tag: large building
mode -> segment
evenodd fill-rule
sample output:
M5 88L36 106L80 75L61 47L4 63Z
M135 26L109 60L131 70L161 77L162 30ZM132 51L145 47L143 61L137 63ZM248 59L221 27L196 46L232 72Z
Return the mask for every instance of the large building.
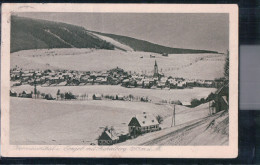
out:
M161 128L159 128L159 124L157 120L153 115L149 114L147 114L144 112L143 114L139 114L132 118L128 125L129 129L129 135L135 137L141 134L149 132L157 131Z

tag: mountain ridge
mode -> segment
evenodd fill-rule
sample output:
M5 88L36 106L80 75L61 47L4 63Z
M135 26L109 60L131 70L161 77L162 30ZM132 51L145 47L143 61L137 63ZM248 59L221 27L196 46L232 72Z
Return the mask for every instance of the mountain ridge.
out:
M119 49L125 51L124 49L117 46L99 37L95 36L91 33L97 34L106 37L108 37L118 42L131 48L135 51L139 51L157 53L177 54L198 53L219 53L215 51L178 48L169 47L157 44L147 41L126 36L119 35L115 34L104 33L88 30L83 27L60 22L56 22L45 20L16 16L12 15L11 18L11 53L16 52L21 50L40 49L63 48L87 48L106 49L110 50Z

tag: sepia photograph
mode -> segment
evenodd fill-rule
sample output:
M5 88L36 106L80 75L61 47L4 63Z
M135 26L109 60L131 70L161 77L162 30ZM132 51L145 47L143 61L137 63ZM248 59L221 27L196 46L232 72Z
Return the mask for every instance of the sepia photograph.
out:
M237 122L237 105L233 106L237 101L237 72L236 67L238 60L237 49L230 46L233 41L236 46L237 38L231 39L230 12L138 12L125 12L115 10L109 12L97 6L92 8L91 12L87 10L79 12L69 11L30 11L36 9L22 6L8 14L8 18L10 29L9 37L8 57L8 90L8 111L8 138L6 142L11 146L16 146L17 151L24 151L18 146L24 146L33 152L31 146L89 146L93 148L111 147L117 148L134 146L140 152L138 146L143 147L201 147L206 146L229 147L237 133L230 135L231 129L237 131L237 123L231 125L230 121ZM232 62L234 70L230 69ZM231 73L235 78L231 79ZM7 117L2 114L2 118Z

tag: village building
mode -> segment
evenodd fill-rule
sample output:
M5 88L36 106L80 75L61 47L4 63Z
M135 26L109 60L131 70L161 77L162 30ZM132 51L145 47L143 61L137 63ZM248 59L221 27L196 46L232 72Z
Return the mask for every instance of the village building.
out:
M24 91L20 94L18 95L21 97L28 98L32 98L32 93L34 92L28 91Z
M117 96L117 100L124 100L124 96L120 94L118 95Z
M178 89L182 89L186 87L186 82L184 81L178 81L177 86Z
M122 82L123 87L124 86L128 86L130 81L129 79L124 79Z
M185 101L183 101L182 104L183 106L187 106L187 107L191 106L191 102Z
M21 81L15 81L10 83L13 84L10 86L20 86L22 84Z
M119 137L117 135L114 129L107 129L106 131L105 129L99 137L98 140L98 145L112 145L118 142L119 141Z
M141 134L143 134L149 132L158 131L159 129L159 124L157 120L153 115L149 114L147 114L144 112L143 114L139 114L132 118L129 123L128 125L129 131L129 135L133 137L135 137Z
M168 57L168 54L167 53L163 53L162 56Z
M15 97L17 97L17 92L15 90L11 89L10 92L10 96Z
M103 97L99 94L94 94L93 96L93 100L101 100L102 98Z

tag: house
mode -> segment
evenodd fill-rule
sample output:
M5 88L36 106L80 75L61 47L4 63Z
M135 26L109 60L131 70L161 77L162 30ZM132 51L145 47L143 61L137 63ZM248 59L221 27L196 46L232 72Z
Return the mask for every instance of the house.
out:
M21 81L13 81L15 82L11 82L12 86L20 86L22 84Z
M160 81L158 82L157 87L160 87L164 88L166 86L167 78L168 77L162 77Z
M175 86L177 85L177 81L175 79L171 78L169 78L168 81L170 85Z
M209 80L205 80L204 85L206 87L213 87L214 85L213 81Z
M186 85L186 82L180 81L179 81L177 85L178 90L179 89L183 89Z
M124 96L119 94L120 95L117 95L118 100L124 100Z
M13 74L18 77L20 77L22 72L17 70L13 71L12 70L12 74Z
M98 140L98 145L112 145L118 142L119 141L119 137L117 135L114 129L107 129L106 131L105 129L99 137Z
M94 81L95 83L102 84L100 83L104 81L104 78L102 77L97 77Z
M189 87L195 87L196 85L195 81L193 80L187 80L186 84L188 88Z
M168 54L167 53L163 53L162 56L168 57Z
M215 111L216 113L223 110L228 110L229 108L229 84L227 84L223 86L217 90L215 94L216 94L215 102L214 106L216 109Z
M28 91L23 91L20 96L23 97L28 98L32 98L32 93L34 92Z
M142 86L145 88L150 87L150 79L146 78L142 80L143 82L142 81Z
M129 123L128 125L129 133L130 136L135 137L141 134L149 132L158 131L159 129L159 124L157 120L154 116L150 114L146 114L146 112L142 113L144 114L139 114L132 118Z
M99 94L94 94L93 96L93 100L101 100L101 95Z
M184 106L191 106L191 102L183 101L182 104Z
M21 76L24 81L26 81L32 78L33 77L33 73L23 73Z
M15 97L17 97L17 92L12 89L10 91L10 96Z

